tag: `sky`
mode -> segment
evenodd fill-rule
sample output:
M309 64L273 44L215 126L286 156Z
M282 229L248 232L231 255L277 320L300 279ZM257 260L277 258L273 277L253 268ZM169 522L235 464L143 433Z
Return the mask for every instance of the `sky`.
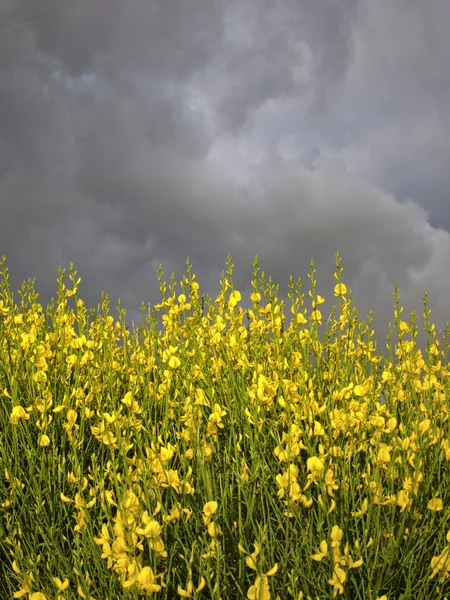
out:
M73 261L82 279L79 294L89 306L96 306L105 290L114 308L119 298L130 319L139 325L141 303L161 301L156 271L161 263L167 282L173 272L179 282L189 257L203 293L216 298L228 253L234 258L234 286L242 292L242 306L250 307L252 264L257 254L262 271L280 285L279 297L289 304L287 282L301 277L308 307L310 260L315 260L318 293L327 300L320 308L326 318L338 300L333 294L336 251L342 256L343 277L363 320L372 309L377 342L383 347L393 316L395 282L399 283L405 321L414 309L422 330L423 294L427 290L432 322L443 332L450 317L450 40L450 2L444 0L140 0L3 0L0 7L0 255L6 255L13 289L32 277L44 305L56 294L58 270ZM426 347L427 334L421 330L418 347Z

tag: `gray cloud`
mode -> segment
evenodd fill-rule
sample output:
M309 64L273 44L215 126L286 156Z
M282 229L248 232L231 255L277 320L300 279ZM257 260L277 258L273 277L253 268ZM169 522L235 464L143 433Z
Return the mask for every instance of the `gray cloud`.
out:
M331 311L335 251L342 253L345 282L351 287L362 318L373 308L377 337L382 343L393 316L393 288L398 280L405 314L415 308L422 323L422 292L427 289L436 327L443 329L449 319L450 191L450 118L448 107L450 42L444 25L450 9L444 0L416 1L279 2L187 0L160 2L66 2L25 0L2 5L0 36L0 254L6 254L14 286L33 276L45 302L55 293L57 268L74 261L84 281L80 292L89 304L97 304L102 289L116 302L118 296L136 321L141 301L159 301L156 270L161 261L168 280L173 270L179 280L189 255L204 291L215 296L228 251L233 254L236 284L248 299L253 257L258 253L263 270L281 284L285 300L289 276L302 277L307 290L310 259L316 260L319 293L327 299L322 312Z

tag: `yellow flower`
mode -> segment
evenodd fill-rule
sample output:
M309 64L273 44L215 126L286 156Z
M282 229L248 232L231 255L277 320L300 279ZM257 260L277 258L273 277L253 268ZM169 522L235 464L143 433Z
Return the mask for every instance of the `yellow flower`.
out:
M15 425L17 425L20 419L29 420L30 416L29 415L22 406L19 405L14 407L10 416L10 422Z
M203 576L200 578L200 582L194 593L193 583L192 580L189 580L187 585L187 589L185 591L179 584L177 590L177 591L180 596L186 598L193 598L193 594L196 593L200 592L205 586L206 585L206 581Z
M432 558L430 564L431 569L433 569L433 574L428 578L430 579L434 578L436 574L440 571L442 571L445 578L450 572L450 546L447 546L441 554Z
M162 446L160 449L161 463L165 463L172 459L175 451L177 447L171 446L173 445L169 443L168 442L167 447Z
M174 369L178 368L181 364L181 362L179 358L175 356L172 356L169 360L169 366Z
M215 501L209 501L204 505L203 510L204 513L207 518L210 518L217 511L218 507L218 503Z
M50 438L46 435L42 435L40 438L39 442L39 446L42 447L48 447L50 444Z
M95 543L99 545L102 545L111 540L109 533L108 528L106 524L103 524L101 530L101 537L97 538L95 537L93 538Z
M241 299L241 294L237 289L230 294L229 306L233 308L234 308Z
M217 523L211 522L208 526L208 532L210 536L214 538L223 533L220 527Z
M320 544L319 549L319 553L315 554L311 556L312 559L318 562L320 562L325 558L328 556L328 545L327 543L324 539Z
M420 433L423 434L430 428L431 423L430 419L426 419L420 423L419 428Z
M334 295L337 296L342 296L346 294L347 293L347 289L344 283L338 283L334 288Z
M248 600L270 600L271 596L270 591L268 580L267 578L274 575L278 569L278 564L276 563L272 569L265 574L261 576L256 577L255 582L248 590L247 595Z
M205 395L204 391L200 388L196 388L195 393L196 401L195 399L194 406L198 405L203 406L209 406L209 402Z
M69 581L67 577L64 581L65 582L61 582L60 578L54 577L53 580L59 591L64 591L69 585Z
M271 596L270 594L270 590L268 582L266 578L257 577L254 584L248 589L247 596L248 600L270 600Z
M359 511L351 512L351 515L354 517L358 516L358 517L363 515L367 512L368 508L368 498L365 498L362 503L361 510Z
M140 528L136 528L136 532L141 535L148 538L155 538L159 537L162 531L161 525L155 520L149 520L144 529Z
M335 565L334 570L333 577L327 581L330 585L334 586L335 590L334 591L334 596L338 593L342 594L344 590L343 585L345 582L347 577L345 571L339 566Z
M10 310L8 307L6 307L3 300L0 300L0 313L7 314L11 311Z
M156 577L152 571L151 567L147 566L142 568L137 577L136 580L139 585L141 591L148 592L157 592L161 589L160 585L155 583Z
M255 541L254 546L255 550L254 551L251 555L246 558L246 563L251 569L256 570L257 563L256 562L256 558L258 557L260 550L258 545Z
M321 322L322 315L320 311L316 309L317 310L312 311L311 315L311 319L319 323L319 324L323 324Z
M431 500L430 500L427 506L428 509L434 511L441 511L443 508L443 503L441 499L439 498L435 498Z
M319 473L324 470L324 465L320 458L314 456L307 459L307 467L308 471L310 471L314 473Z
M343 531L340 529L338 525L334 525L332 528L331 537L333 541L334 542L338 542L341 540L342 540L343 535Z

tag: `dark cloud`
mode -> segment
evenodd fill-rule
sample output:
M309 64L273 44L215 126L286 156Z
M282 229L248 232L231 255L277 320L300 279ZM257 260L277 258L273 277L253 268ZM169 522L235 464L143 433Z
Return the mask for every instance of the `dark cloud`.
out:
M347 1L253 1L169 0L165 2L81 0L74 2L24 0L2 4L0 20L0 254L6 254L14 286L33 276L45 302L55 293L57 269L73 260L83 279L81 293L89 304L96 304L103 289L115 303L119 296L136 321L141 302L160 300L156 272L161 261L168 280L173 270L179 281L189 256L205 293L215 296L228 251L234 255L236 285L248 299L253 259L258 253L263 270L281 284L286 301L289 276L303 278L307 290L310 259L316 260L319 293L327 298L323 313L331 311L335 252L343 254L344 280L352 289L363 318L373 308L377 338L383 340L393 316L393 285L398 281L406 315L415 308L421 324L423 290L427 290L437 327L443 329L449 319L450 191L449 38L446 29L450 8L445 0Z
M30 24L37 33L39 49L47 55L57 58L68 70L70 76L76 77L88 72L93 72L103 65L110 77L125 67L151 72L164 78L182 78L201 67L208 61L212 47L221 35L222 11L219 4L205 0L170 0L166 2L148 2L144 0L132 0L126 4L117 0L102 1L79 0L75 3L46 0L38 4L30 0L18 0L10 10L10 21Z

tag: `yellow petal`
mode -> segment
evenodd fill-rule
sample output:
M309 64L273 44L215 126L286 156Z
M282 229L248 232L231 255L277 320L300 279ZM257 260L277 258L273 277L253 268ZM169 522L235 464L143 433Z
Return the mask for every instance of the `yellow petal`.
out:
M205 586L206 585L206 581L204 577L202 576L200 580L199 584L196 590L197 593L201 591Z
M69 582L68 578L65 579L63 583L59 578L55 577L54 576L53 580L59 591L63 591L69 586Z
M218 507L218 503L215 501L209 501L204 505L203 510L205 514L205 515L210 516L212 515L217 511Z
M181 597L187 598L191 598L192 596L190 593L182 589L180 585L178 585L177 592Z
M278 568L278 564L276 562L273 568L266 573L266 576L272 576L277 572Z

